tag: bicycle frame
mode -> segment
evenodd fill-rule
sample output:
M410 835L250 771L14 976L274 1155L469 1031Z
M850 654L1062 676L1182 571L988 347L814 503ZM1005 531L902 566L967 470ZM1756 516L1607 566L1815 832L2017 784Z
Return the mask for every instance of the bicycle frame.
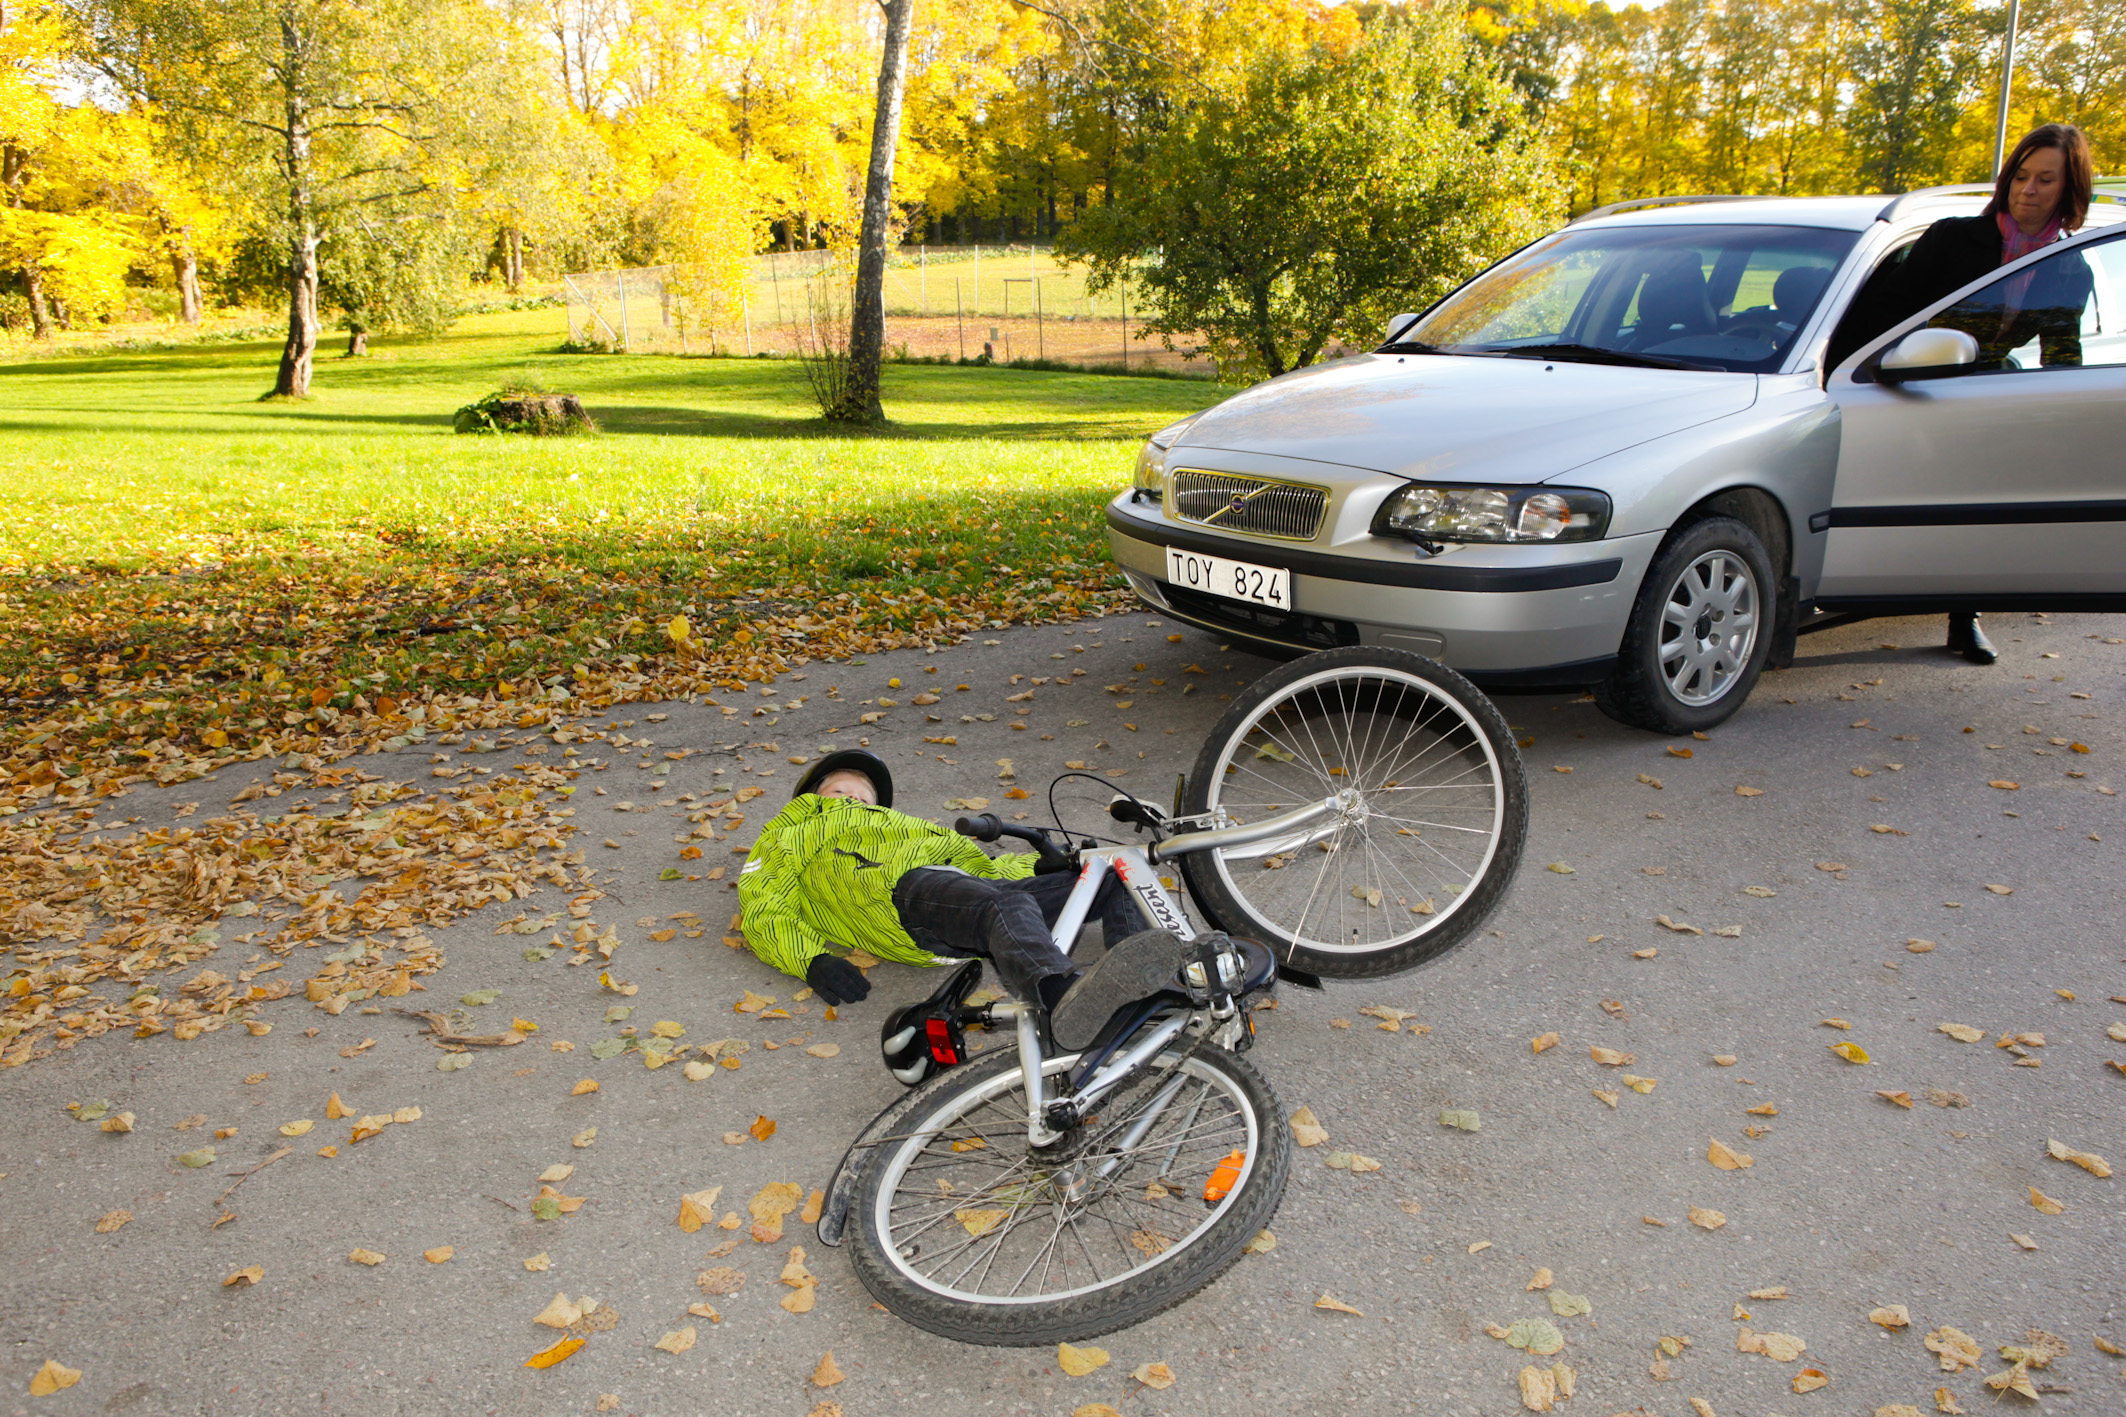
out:
M1051 938L1066 956L1073 951L1103 879L1111 872L1134 897L1152 926L1191 941L1199 935L1161 881L1153 861L1216 847L1260 846L1265 850L1289 850L1335 834L1354 794L1346 792L1252 824L1190 832L1141 849L1130 846L1090 847L1081 850L1079 876L1058 917ZM1035 1147L1053 1146L1064 1134L1049 1125L1050 1106L1068 1101L1080 1115L1200 1019L1202 1030L1214 1030L1217 1042L1229 1047L1246 1025L1229 999L1223 1008L1177 1010L1154 1024L1123 1051L1112 1057L1066 1097L1049 1095L1049 1077L1063 1074L1082 1054L1052 1060L1044 1055L1035 1013L1015 1000L992 1005L990 1017L1013 1019L1027 1106L1028 1141ZM1153 1099L1136 1125L1139 1135L1153 1125L1176 1089L1172 1084Z

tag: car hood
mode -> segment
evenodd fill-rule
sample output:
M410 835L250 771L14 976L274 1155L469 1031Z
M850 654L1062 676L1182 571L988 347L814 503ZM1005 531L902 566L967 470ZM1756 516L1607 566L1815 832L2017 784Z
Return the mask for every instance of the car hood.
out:
M1757 378L1746 374L1638 368L1493 357L1364 355L1281 376L1236 395L1199 416L1175 442L1175 452L1204 448L1329 462L1425 481L1529 483L1554 479L1579 466L1653 439L1749 408L1756 398Z

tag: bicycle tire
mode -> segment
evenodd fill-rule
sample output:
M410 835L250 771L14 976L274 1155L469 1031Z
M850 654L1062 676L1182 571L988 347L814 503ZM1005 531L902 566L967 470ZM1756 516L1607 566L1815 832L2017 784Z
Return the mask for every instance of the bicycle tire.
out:
M1511 885L1525 844L1528 810L1525 771L1508 726L1494 704L1463 677L1440 662L1406 651L1360 646L1318 652L1280 667L1251 685L1220 718L1200 751L1183 796L1183 815L1230 812L1235 805L1227 781L1252 776L1249 791L1283 800L1262 803L1257 814L1349 787L1360 800L1329 840L1314 844L1332 857L1350 844L1364 869L1356 885L1347 882L1344 861L1336 862L1337 884L1324 890L1328 856L1310 878L1303 869L1289 882L1268 876L1264 868L1314 862L1303 848L1282 859L1258 847L1188 853L1178 863L1198 907L1212 924L1232 934L1260 938L1288 965L1328 978L1373 978L1413 969L1454 949L1488 919ZM1426 749L1410 758L1409 736L1393 741L1372 720L1414 718L1413 733L1435 724L1443 765L1465 761L1483 773L1482 794L1471 784L1402 782L1423 766ZM1454 854L1469 855L1461 835L1477 828L1431 818L1464 813L1470 823L1487 821L1485 846L1455 881ZM1450 866L1418 856L1436 880L1422 883L1394 862L1412 844ZM1422 818L1391 816L1404 799L1382 794L1430 791ZM1378 923L1383 938L1354 937ZM1337 920L1334 940L1326 928L1332 908ZM1296 913L1288 900L1305 891ZM1380 783L1362 782L1378 767Z
M1190 1298L1230 1268L1278 1209L1289 1172L1291 1144L1273 1091L1251 1064L1220 1047L1165 1052L1147 1072L1147 1080L1165 1084L1178 1061L1194 1076L1214 1074L1222 1094L1245 1105L1252 1135L1243 1171L1202 1224L1161 1249L1149 1247L1164 1234L1153 1234L1134 1270L1047 1298L983 1297L914 1271L924 1255L906 1255L907 1231L897 1240L891 1226L897 1184L907 1177L915 1157L950 1155L928 1150L959 1122L1002 1097L1005 1117L1016 1107L1017 1140L1005 1136L971 1154L994 1152L987 1164L1000 1165L1005 1154L1027 1158L1026 1181L1014 1184L1012 1223L1030 1189L1053 1182L1035 1169L1048 1163L1028 1149L1024 1136L1024 1090L1015 1053L1004 1049L934 1077L919 1089L902 1138L876 1148L864 1170L846 1234L853 1267L866 1288L889 1312L918 1327L956 1341L994 1346L1035 1346L1086 1339L1144 1321ZM988 1221L991 1230L975 1231L995 1211L968 1207L955 1222L976 1246L996 1232L999 1254L1009 1239L1008 1222ZM1102 1203L1144 1187L1134 1160L1117 1174L1128 1178L1100 1197ZM1181 1185L1166 1194L1186 1202L1193 1192ZM951 1197L979 1203L984 1193L962 1191ZM1198 1113L1190 1114L1183 1141L1195 1130ZM1124 1105L1112 1096L1102 1102L1102 1111ZM1166 1143L1156 1142L1132 1151L1153 1153ZM929 1185L940 1179L935 1168L924 1168ZM935 1189L911 1193L938 1202ZM1108 1155L1089 1147L1084 1156Z

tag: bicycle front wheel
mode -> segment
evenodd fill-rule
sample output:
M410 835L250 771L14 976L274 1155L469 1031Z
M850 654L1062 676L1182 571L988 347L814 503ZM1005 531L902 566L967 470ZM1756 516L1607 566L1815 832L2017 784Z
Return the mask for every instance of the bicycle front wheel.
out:
M931 1079L895 1136L876 1148L858 1187L848 1247L858 1276L884 1307L910 1323L959 1342L1029 1347L1088 1338L1145 1320L1193 1295L1233 1264L1278 1208L1289 1167L1290 1142L1268 1085L1245 1060L1219 1047L1164 1054L1056 1147L1037 1151L1026 1142L1026 1092L1015 1051L1003 1048Z
M1526 777L1508 727L1496 707L1463 677L1436 661L1405 651L1351 646L1313 654L1278 668L1241 695L1215 726L1194 767L1181 810L1208 816L1214 826L1244 825L1312 801L1339 796L1344 804L1333 834L1315 842L1271 841L1189 854L1180 864L1200 908L1222 929L1265 940L1285 963L1328 977L1363 978L1397 973L1442 955L1475 930L1502 898L1518 868L1528 823Z

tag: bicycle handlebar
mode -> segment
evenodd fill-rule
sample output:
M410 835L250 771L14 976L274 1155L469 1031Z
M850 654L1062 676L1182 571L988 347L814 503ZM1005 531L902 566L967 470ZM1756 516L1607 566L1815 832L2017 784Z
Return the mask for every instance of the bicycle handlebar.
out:
M1068 854L1057 849L1044 830L1006 823L994 813L983 813L977 816L957 818L954 831L979 842L994 842L1001 838L1011 838L1027 842L1045 862L1061 862L1069 860Z

